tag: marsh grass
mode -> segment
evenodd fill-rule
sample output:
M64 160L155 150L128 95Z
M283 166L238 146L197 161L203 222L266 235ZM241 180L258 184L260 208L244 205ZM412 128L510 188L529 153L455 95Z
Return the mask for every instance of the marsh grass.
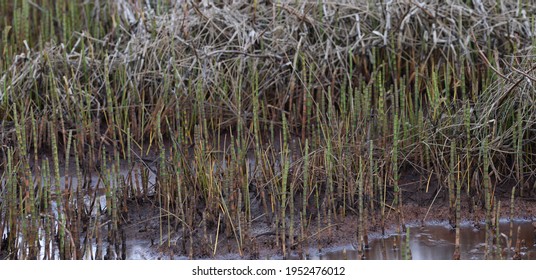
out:
M252 225L262 220L276 235L275 247L285 256L298 245L309 244L319 232L332 232L349 214L358 216L357 240L360 250L367 246L367 224L379 222L384 232L389 215L396 215L400 232L404 229L403 201L407 188L400 183L407 173L416 172L420 185L446 191L452 220L459 226L461 192L477 198L486 211L487 243L491 242L496 185L512 178L517 183L512 196L534 197L536 100L534 54L536 6L530 1L451 1L450 5L434 0L421 5L401 0L375 5L365 1L287 1L243 3L210 0L203 4L177 1L14 1L0 0L0 31L0 138L2 179L0 197L1 257L26 259L125 258L124 224L128 222L129 200L151 200L158 206L159 246L179 248L178 252L191 258L217 254L224 239L242 256L252 253L257 235ZM90 175L98 173L99 183L91 188ZM157 165L155 170L146 163L147 156ZM73 156L76 181L71 180ZM126 163L129 176L120 175ZM97 192L104 191L106 199L102 202ZM90 203L81 202L88 195Z

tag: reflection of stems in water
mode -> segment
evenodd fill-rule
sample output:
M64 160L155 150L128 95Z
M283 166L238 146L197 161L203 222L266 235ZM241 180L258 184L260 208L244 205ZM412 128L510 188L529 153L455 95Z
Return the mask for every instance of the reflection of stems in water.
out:
M71 248L76 248L75 245L74 240L71 233L67 228L61 221L57 220L56 221L65 231L65 232L69 238L70 244L73 247ZM54 217L53 217L48 214L40 214L40 216L44 218L45 217L54 219ZM73 259L77 260L76 250L74 250L73 253Z
M518 260L521 259L521 252L520 254L521 247L521 243L520 232L521 228L519 225L517 229L516 241L515 252L513 258L514 260Z
M381 238L380 242L381 247L381 251L382 259L385 260L387 259L387 255L386 248L385 239L383 238Z
M95 255L95 259L102 260L102 238L100 232L100 227L101 227L100 223L101 209L102 205L101 207L100 199L97 203L98 209L98 211L96 211L95 224L95 233L97 242L97 246Z
M412 259L412 255L410 245L410 229L408 226L406 229L406 237L405 252L404 250L405 256L405 260L410 260Z

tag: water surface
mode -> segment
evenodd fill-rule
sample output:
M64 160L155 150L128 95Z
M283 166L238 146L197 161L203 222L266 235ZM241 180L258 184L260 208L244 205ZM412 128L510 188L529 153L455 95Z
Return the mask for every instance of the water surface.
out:
M434 223L423 226L410 226L409 246L412 260L452 260L455 249L455 230L446 223ZM517 230L519 226L520 251L522 259L536 259L535 230L531 221L517 220L512 223L512 234L510 234L510 222L504 219L500 224L499 246L503 257L494 254L493 259L512 259L517 241ZM404 259L406 249L406 234L393 234L370 241L370 247L364 254L366 259L383 260L391 260ZM476 227L468 223L460 227L460 259L485 259L485 236L484 223ZM325 250L321 253L310 255L311 259L332 260L359 259L358 253L350 243L349 245L329 250Z

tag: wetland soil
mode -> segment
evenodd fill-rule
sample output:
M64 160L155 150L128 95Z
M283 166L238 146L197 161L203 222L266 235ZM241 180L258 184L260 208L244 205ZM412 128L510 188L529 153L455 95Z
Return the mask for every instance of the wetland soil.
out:
M217 232L217 225L208 226L205 231L201 225L192 231L191 236L173 223L168 227L167 218L152 198L128 201L129 214L124 227L126 234L127 244L144 244L148 246L138 248L136 252L127 255L128 259L271 259L284 259L274 223L269 224L261 213L260 203L252 203L253 208L258 207L252 213L252 222L242 241L232 235L227 236L222 228ZM431 183L426 192L426 183L416 180L414 176L405 177L406 182L401 184L403 195L403 205L400 209L402 215L398 216L393 209L386 208L385 217L383 224L378 211L366 217L366 235L369 242L397 232L404 232L405 226L415 226L433 223L449 223L454 235L454 212L448 210L448 189L437 187L437 183ZM307 258L311 254L317 254L325 250L355 243L357 239L358 217L355 212L347 211L345 216L332 217L329 223L323 218L319 226L317 217L313 217L305 234L306 239L302 238L299 224L295 225L294 243L290 247L288 258ZM470 224L478 229L485 218L485 211L479 193L468 195L463 192L461 207L461 223ZM534 221L536 214L536 200L529 198L525 199L516 195L513 211L515 219ZM512 186L510 182L498 184L495 190L495 197L500 203L500 218L510 218L510 198ZM127 252L134 252L130 247Z

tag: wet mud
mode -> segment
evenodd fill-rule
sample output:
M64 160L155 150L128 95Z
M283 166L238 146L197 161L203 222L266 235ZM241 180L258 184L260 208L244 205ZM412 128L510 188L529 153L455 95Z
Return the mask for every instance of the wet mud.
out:
M453 259L455 247L455 228L448 222L449 214L448 208L439 204L426 207L410 204L402 207L406 220L400 229L393 214L389 215L384 233L378 219L368 219L377 223L367 225L367 236L369 245L362 255L356 249L357 216L349 215L332 223L331 227L310 225L307 240L300 240L296 234L296 243L291 249L287 259L303 259L338 260L351 259L389 260L409 258L416 260L446 260ZM212 247L207 245L200 228L195 234L193 249L196 253L192 256L188 256L188 241L177 228L169 229L163 224L161 233L159 214L161 214L157 206L148 201L130 201L129 224L124 227L127 233L127 259L187 259L191 257L195 259L284 259L277 244L275 231L259 218L253 222L249 231L250 239L242 249L242 255L237 252L237 240L220 236L215 255ZM536 229L533 219L536 207L533 201L516 200L515 210L518 214L510 226L509 218L500 218L499 242L494 240L493 255L485 256L485 226L481 218L484 214L480 208L473 212L463 211L460 232L460 259L536 259L536 250L535 241ZM501 211L503 217L507 217L510 209L508 202L504 201ZM405 229L409 228L409 252L405 251L407 247ZM209 238L214 245L215 233L208 233Z

